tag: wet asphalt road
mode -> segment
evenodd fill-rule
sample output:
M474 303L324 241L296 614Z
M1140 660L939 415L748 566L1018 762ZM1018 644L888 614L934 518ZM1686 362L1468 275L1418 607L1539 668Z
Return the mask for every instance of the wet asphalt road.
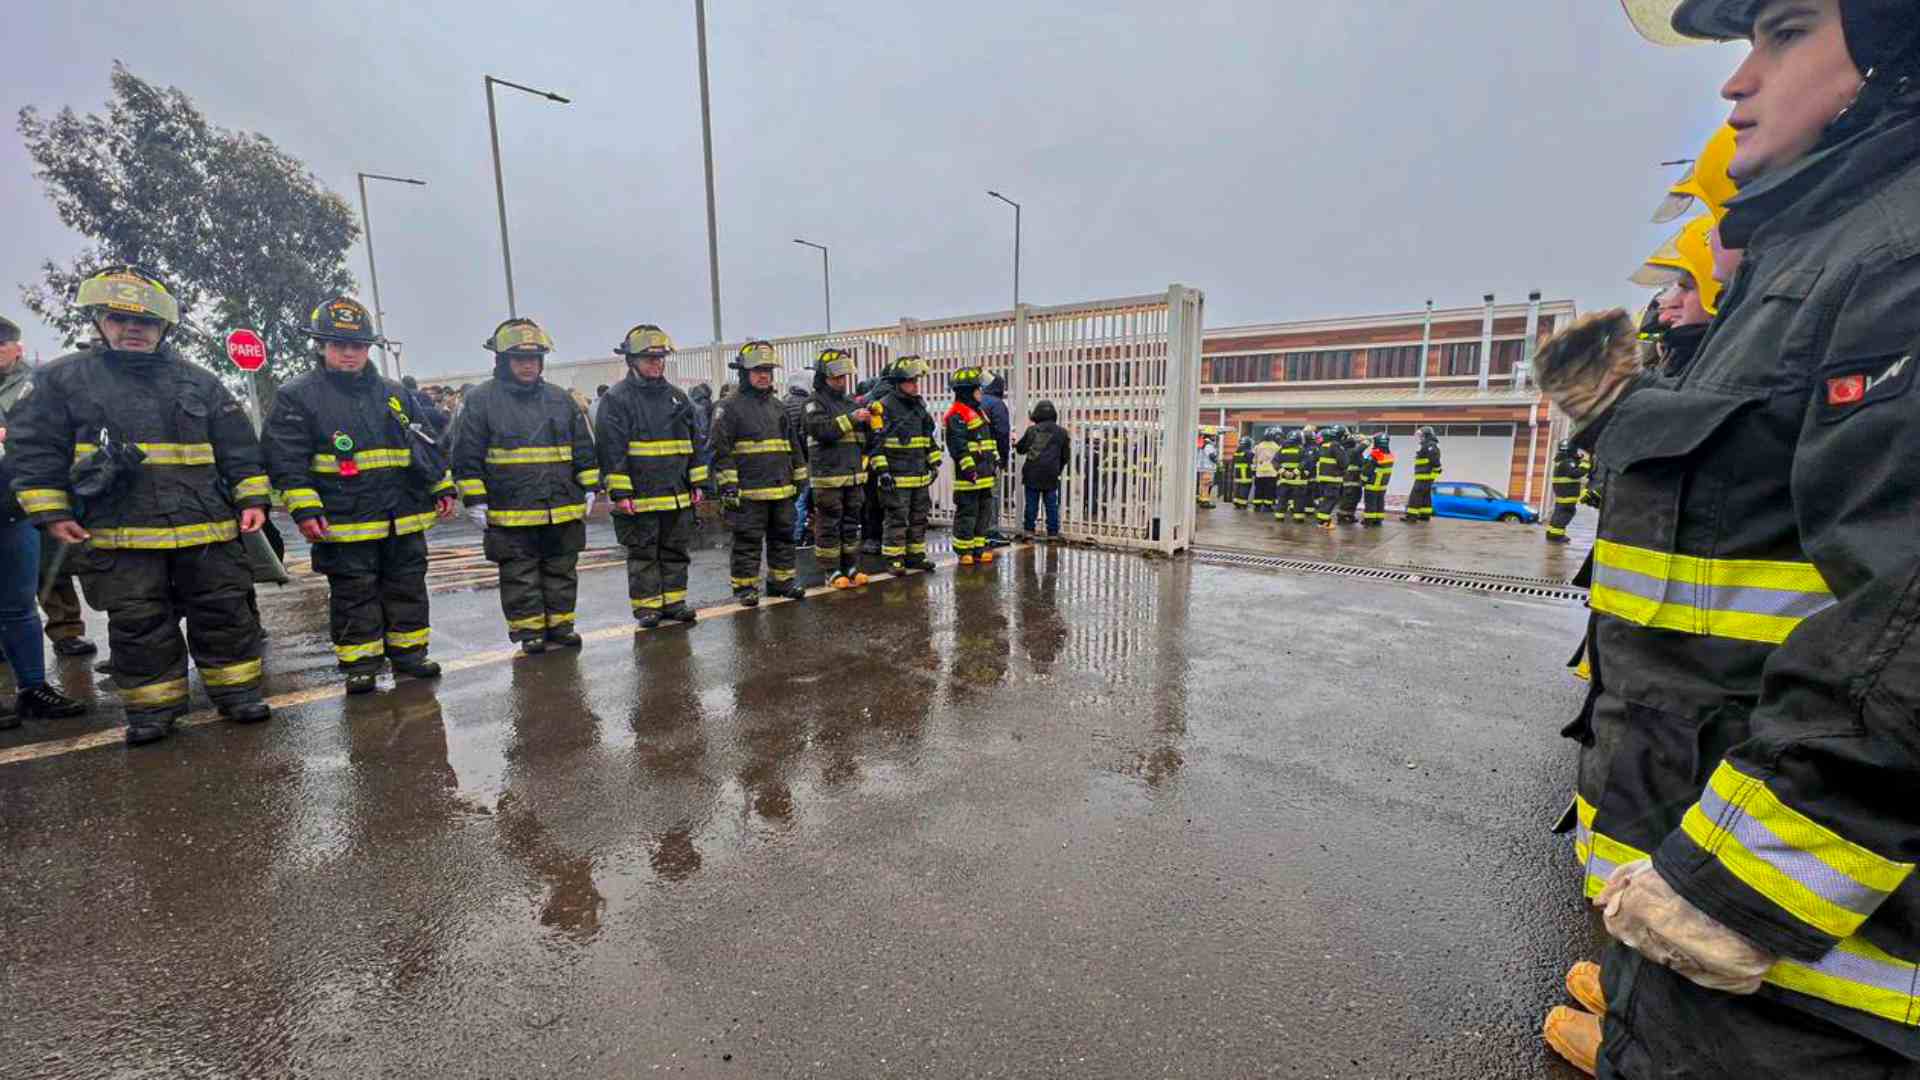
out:
M1562 1076L1536 1035L1568 962L1592 951L1566 845L1545 831L1565 803L1573 748L1555 735L1581 694L1562 666L1585 613L1569 604L1056 548L1019 550L995 566L877 583L862 591L705 619L694 628L632 635L617 566L584 575L582 653L509 659L491 589L436 594L436 653L466 659L437 686L412 683L349 703L336 694L318 591L266 592L276 721L255 729L208 722L136 752L112 742L113 708L80 725L29 724L0 743L0 1076L699 1076ZM717 552L699 553L694 598L715 603L726 590ZM91 687L85 665L68 666L69 688Z

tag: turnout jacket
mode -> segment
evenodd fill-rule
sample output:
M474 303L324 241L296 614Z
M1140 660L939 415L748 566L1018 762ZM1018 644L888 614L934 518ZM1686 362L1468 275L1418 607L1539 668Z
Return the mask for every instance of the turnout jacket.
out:
M867 442L871 432L870 426L856 423L852 415L861 407L852 397L834 392L822 379L817 380L815 392L803 407L802 414L809 461L810 482L816 489L865 485L868 478Z
M1269 439L1263 439L1253 447L1252 458L1254 475L1259 478L1273 477L1277 475L1276 459L1283 453L1281 446Z
M1289 443L1279 449L1275 465L1275 474L1283 484L1304 485L1308 480L1305 464L1305 449L1300 443Z
M122 353L92 343L37 370L7 416L6 458L20 507L40 527L75 517L69 471L107 440L138 445L147 456L112 499L81 508L79 523L90 531L94 548L156 550L187 548L232 540L238 536L237 509L269 507L270 489L258 439L240 406L212 372L186 361L165 345L152 354Z
M500 374L469 390L453 429L452 474L466 506L486 505L488 527L521 527L567 523L584 519L586 490L600 485L600 471L588 419L568 393L540 378L528 386Z
M355 375L321 369L300 375L280 388L265 425L263 441L272 482L296 522L324 516L329 526L324 542L358 542L425 531L434 524L436 499L454 494L453 480L447 475L429 489L412 472L412 452L406 426L412 417L424 415L414 395L397 382L381 377L370 363ZM351 441L350 452L335 445L339 435Z
M997 442L990 423L980 410L962 401L955 401L945 415L943 437L948 453L953 456L955 467L954 491L990 490L994 487L997 468ZM968 468L974 470L977 479L970 481L963 475Z
M1419 444L1413 464L1412 479L1416 481L1438 481L1441 477L1442 468L1440 448L1437 439Z
M719 403L715 413L711 441L716 480L721 489L737 488L740 497L750 501L772 501L795 498L799 484L807 480L808 472L800 435L791 428L787 412L772 391L742 386L735 395Z
M687 395L665 379L647 379L632 371L602 399L596 435L602 479L610 499L632 499L637 513L690 508L694 487L708 480L709 468L699 462L705 449L698 409Z
M871 407L878 413L877 442L870 464L876 472L892 476L898 488L927 487L942 459L941 451L934 443L935 423L922 397L905 395L895 387Z
M1330 439L1321 443L1315 451L1316 470L1314 478L1316 483L1336 485L1342 484L1346 467L1346 450Z
M1914 547L1920 500L1920 395L1914 391L1920 300L1920 91L1910 91L1864 130L1742 190L1722 225L1726 244L1747 251L1699 354L1679 380L1643 374L1614 407L1577 437L1605 463L1608 490L1600 521L1591 591L1593 674L1588 704L1569 732L1583 740L1575 837L1590 889L1619 863L1651 853L1656 870L1691 904L1780 957L1760 992L1920 1060L1920 801L1920 564Z
M1374 447L1362 451L1357 455L1359 459L1360 481L1365 491L1383 493L1388 489L1394 468L1395 458L1390 451Z
M1553 486L1556 505L1574 506L1580 503L1584 481L1592 471L1591 459L1575 452L1566 454L1556 454L1553 464Z
M1362 463L1371 448L1367 445L1349 442L1342 447L1343 467L1343 486L1357 488L1362 485Z

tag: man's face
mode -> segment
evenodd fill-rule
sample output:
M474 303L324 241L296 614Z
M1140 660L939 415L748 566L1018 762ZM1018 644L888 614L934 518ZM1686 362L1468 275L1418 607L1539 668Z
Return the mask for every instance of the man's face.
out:
M19 361L24 352L24 344L20 341L16 340L0 344L0 373L10 372Z
M910 397L918 397L920 393L920 388L918 379L903 380L899 385L900 391Z
M543 358L537 354L513 354L509 360L509 369L515 381L523 385L531 385L540 378L544 365Z
M327 370L351 374L357 374L365 368L368 362L370 347L367 343L335 341L325 341L323 345L324 362Z
M116 351L139 353L152 352L157 348L166 324L161 319L118 312L108 312L96 319L96 326L109 348Z
M851 376L845 375L827 376L826 382L835 393L845 395L848 391Z
M1856 97L1863 80L1847 49L1838 0L1766 0L1755 23L1751 52L1723 86L1721 96L1735 103L1729 122L1736 132L1736 150L1728 174L1742 186L1794 163L1813 149L1825 128Z
M774 368L756 368L749 371L749 378L751 386L758 390L767 390L771 388L774 378Z
M1744 249L1728 249L1722 245L1719 230L1716 228L1709 233L1710 244L1714 267L1714 276L1723 286L1731 283L1743 260Z
M649 354L644 354L636 359L636 368L641 377L649 379L659 379L664 378L666 366L666 359L665 355Z
M1659 298L1659 319L1662 325L1672 328L1706 324L1713 318L1704 307L1700 292L1692 276L1687 274L1661 294Z

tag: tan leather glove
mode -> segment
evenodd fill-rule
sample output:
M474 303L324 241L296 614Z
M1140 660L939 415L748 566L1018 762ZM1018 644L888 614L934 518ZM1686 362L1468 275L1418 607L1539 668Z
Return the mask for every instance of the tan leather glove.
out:
M1678 895L1645 859L1616 868L1594 903L1604 909L1604 923L1612 936L1649 958L1703 987L1738 994L1754 994L1777 958L1719 923Z
M1617 308L1581 318L1548 340L1540 349L1535 361L1537 382L1557 407L1571 419L1576 433L1604 414L1642 371L1635 324L1624 309Z

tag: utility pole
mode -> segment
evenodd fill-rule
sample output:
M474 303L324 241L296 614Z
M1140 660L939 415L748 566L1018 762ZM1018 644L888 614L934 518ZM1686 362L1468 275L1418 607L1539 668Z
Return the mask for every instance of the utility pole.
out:
M374 302L374 314L378 347L381 348L383 373L394 379L400 378L398 349L390 351L384 334L383 309L380 297L366 187L366 180L371 179L423 186L427 183L423 180L357 172L364 238L367 250L370 280Z
M821 253L823 261L823 276L825 288L825 329L830 333L832 328L831 311L831 296L829 251L827 246L802 239L795 238L794 243L816 249Z
M1015 208L1014 263L1013 288L1013 307L1018 310L1020 302L1021 225L1022 209L1020 204L995 191L989 190L987 194Z
M705 172L706 201L712 311L713 362L716 372L720 371L720 346L723 341L720 282L718 262L713 143L712 137L705 8L704 0L695 0L695 5L701 111Z
M539 90L488 75L483 78L486 93L499 224L510 317L517 317L517 303L514 289L507 218L505 205L501 158L499 146L494 89L495 83L564 104L571 100L554 92Z

